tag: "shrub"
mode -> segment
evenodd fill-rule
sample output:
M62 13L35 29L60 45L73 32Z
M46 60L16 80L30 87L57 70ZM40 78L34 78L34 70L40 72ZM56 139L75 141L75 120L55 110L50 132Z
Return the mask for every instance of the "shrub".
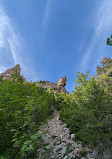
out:
M24 155L28 156L28 154L34 154L35 149L39 147L36 145L41 143L41 141L37 133L39 125L47 119L52 113L51 107L54 102L54 99L53 94L44 91L44 89L37 86L36 85L35 83L31 83L25 82L21 80L13 81L9 81L11 80L3 81L1 78L0 83L0 143L1 141L0 150L0 154L8 159L12 158L12 159L16 157L14 156L20 156L17 158L22 158L20 157ZM37 138L38 142L34 142L35 135Z
M88 144L96 148L96 147L100 149L109 146L107 145L111 145L112 134L111 129L112 131L112 111L111 96L104 91L100 85L96 83L95 77L88 78L88 73L86 77L86 75L78 73L77 79L76 82L78 85L76 85L75 90L69 98L68 100L66 97L66 103L65 101L65 97L61 98L64 100L61 100L62 104L63 105L64 101L66 106L61 106L63 107L60 109L59 107L61 119L67 123L67 125L70 129L71 133L75 133L75 139L79 140L86 144Z

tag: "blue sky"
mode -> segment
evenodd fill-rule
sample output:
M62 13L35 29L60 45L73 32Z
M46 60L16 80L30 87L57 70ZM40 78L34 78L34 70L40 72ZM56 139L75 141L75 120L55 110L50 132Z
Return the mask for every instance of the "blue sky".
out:
M106 38L112 34L112 0L46 0L16 0L12 1L6 0L1 0L0 3L0 72L3 72L7 69L12 67L18 63L21 65L21 74L23 74L28 81L48 80L49 81L57 82L59 78L65 75L67 76L67 84L66 88L70 93L74 87L74 82L77 71L82 72L90 71L91 75L96 74L96 66L100 65L101 57L108 57L112 58L112 47L106 46Z

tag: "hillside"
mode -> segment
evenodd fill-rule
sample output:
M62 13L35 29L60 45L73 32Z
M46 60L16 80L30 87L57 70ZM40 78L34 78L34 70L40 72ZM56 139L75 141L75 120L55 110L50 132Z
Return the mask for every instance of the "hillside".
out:
M85 74L78 72L75 82L75 89L71 94L67 93L65 89L66 81L67 80L65 76L59 79L57 83L47 81L27 82L24 77L20 75L20 65L17 65L13 68L8 70L0 75L0 137L1 141L0 152L0 158L3 159L50 159L48 158L61 159L79 158L84 159L112 159L112 59L108 58L103 58L101 62L102 63L102 67L97 66L97 75L90 77L88 72Z

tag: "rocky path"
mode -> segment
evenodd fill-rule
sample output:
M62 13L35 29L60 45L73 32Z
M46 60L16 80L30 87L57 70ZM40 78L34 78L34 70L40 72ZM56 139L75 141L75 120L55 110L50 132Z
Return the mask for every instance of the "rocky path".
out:
M50 159L80 159L95 159L94 154L91 149L87 148L83 148L81 143L76 143L73 139L75 136L75 134L71 134L71 136L69 130L66 126L66 124L61 121L59 117L59 112L56 110L54 110L53 118L48 120L46 124L40 127L39 132L39 133L43 135L43 137L44 141L48 144L46 148L49 150L50 154ZM44 156L43 158L41 154L41 156L40 159L48 159Z

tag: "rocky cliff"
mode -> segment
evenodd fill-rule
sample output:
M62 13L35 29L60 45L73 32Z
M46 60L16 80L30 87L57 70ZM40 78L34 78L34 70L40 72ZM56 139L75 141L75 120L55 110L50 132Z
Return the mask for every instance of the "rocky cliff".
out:
M7 70L3 73L0 74L0 77L4 80L8 79L12 79L13 75L15 74L19 77L21 77L24 81L25 79L21 74L20 76L20 71L21 69L19 64L18 63L15 67Z
M62 76L64 77L61 77L57 83L55 83L47 81L41 81L36 83L40 84L38 85L44 88L45 90L49 90L49 89L54 93L62 93L66 94L66 89L65 89L67 78L66 80L66 76Z
M44 88L45 90L49 90L53 92L54 93L62 93L66 94L66 89L65 89L67 78L66 80L66 76L62 77L61 77L57 83L49 82L50 81L45 81L35 82L38 83L39 86ZM0 74L0 78L1 76L3 80L9 79L13 79L12 78L15 73L18 77L20 77L24 80L26 79L21 75L20 74L21 69L19 64L18 63L15 67L7 70L3 73Z

